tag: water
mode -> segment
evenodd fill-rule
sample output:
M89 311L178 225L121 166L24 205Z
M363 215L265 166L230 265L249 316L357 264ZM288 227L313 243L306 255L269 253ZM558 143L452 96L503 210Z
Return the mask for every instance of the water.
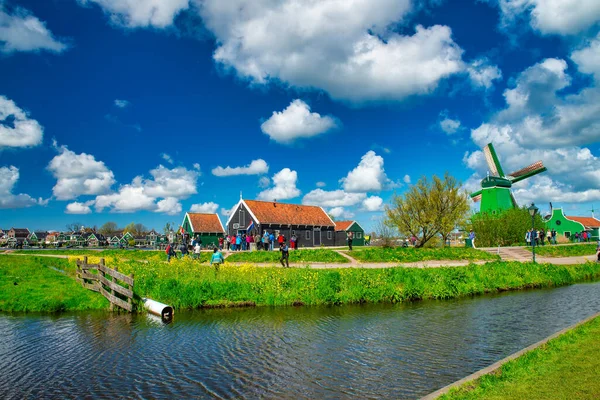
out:
M0 392L3 398L67 398L80 397L159 398L184 397L207 398L332 398L417 398L461 378L535 342L600 310L600 282L545 290L536 290L448 301L428 301L411 304L326 307L268 308L200 311L176 314L173 324L166 325L153 317L96 313L77 313L54 316L0 315Z

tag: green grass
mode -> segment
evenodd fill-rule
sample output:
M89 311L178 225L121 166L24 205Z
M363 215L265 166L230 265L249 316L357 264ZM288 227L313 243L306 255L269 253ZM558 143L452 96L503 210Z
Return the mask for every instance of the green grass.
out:
M312 305L357 303L398 302L425 299L444 299L510 290L566 285L581 281L600 278L600 264L590 263L572 266L557 266L545 264L494 262L483 265L471 265L464 267L440 268L393 268L371 269L345 268L324 270L307 268L265 268L248 265L236 266L224 263L217 274L214 268L187 260L177 260L167 263L121 261L116 264L123 273L135 273L134 292L141 297L148 297L172 305L176 308L194 308L218 304L235 304L240 303L273 306L300 304Z
M99 294L85 289L74 279L75 271L75 266L67 260L55 258L40 257L0 256L0 311L23 312L50 312L97 309L107 309L109 304L107 300ZM64 274L54 269L63 270Z
M166 261L167 257L164 250L148 250L126 249L107 249L103 250L83 249L72 250L68 249L62 250L52 249L54 250L19 250L13 251L13 253L34 255L35 254L55 255L74 256L104 257L105 258L113 257L135 260L158 261ZM200 255L200 262L206 262L210 261L211 253L207 252L202 252ZM179 250L176 255L180 255Z
M346 253L352 257L363 262L396 262L400 263L425 261L432 260L465 260L469 261L484 260L499 260L498 256L477 249L458 247L430 248L416 248L412 247L404 248L400 247L396 248L389 248L373 247Z
M553 246L549 245L543 246L536 246L535 251L537 255L551 257L562 257L581 256L592 255L596 254L596 244L576 244L572 245L567 245ZM532 247L526 247L527 250L532 251Z
M477 380L466 384L439 398L444 400L507 399L591 399L600 397L600 344L600 316L550 341L545 345L503 365L497 372L484 376Z
M289 263L296 263L325 262L334 263L347 263L350 261L333 250L323 249L316 249L314 250L297 250L289 252ZM235 252L227 257L227 262L269 263L278 263L281 256L280 251Z

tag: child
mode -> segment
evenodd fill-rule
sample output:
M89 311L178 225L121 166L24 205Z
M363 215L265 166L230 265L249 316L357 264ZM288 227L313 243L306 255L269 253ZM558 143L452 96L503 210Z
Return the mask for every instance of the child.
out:
M216 248L213 250L213 254L211 258L210 265L215 265L215 271L218 271L219 269L220 264L224 263L224 259L223 256L220 251Z

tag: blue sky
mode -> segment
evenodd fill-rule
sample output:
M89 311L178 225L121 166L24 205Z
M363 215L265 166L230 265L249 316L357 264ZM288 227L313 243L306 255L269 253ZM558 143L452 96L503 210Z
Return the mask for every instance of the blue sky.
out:
M595 203L600 207L599 139L600 135L600 39L599 33L600 3L594 0L385 0L261 1L175 0L0 0L0 228L59 229L75 221L91 226L113 220L122 226L133 221L159 229L169 220L179 224L185 211L219 212L223 219L242 193L245 198L321 205L338 219L357 219L369 230L382 215L382 208L394 193L401 193L421 177L450 172L473 192L488 171L480 148L493 141L505 170L514 171L542 158L549 171L512 188L520 205L534 201L546 211L549 202L565 208L567 214L588 216Z

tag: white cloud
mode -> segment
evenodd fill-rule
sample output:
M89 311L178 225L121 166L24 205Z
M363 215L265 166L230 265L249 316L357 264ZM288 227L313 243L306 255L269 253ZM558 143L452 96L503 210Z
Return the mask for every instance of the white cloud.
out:
M446 118L440 121L440 127L446 134L450 135L456 133L459 129L461 125L460 121L459 120L455 120L448 118Z
M200 171L200 164L198 163L194 163L193 166L194 169L198 171Z
M258 184L260 188L266 188L270 185L271 181L270 178L264 176L259 179L259 183Z
M108 169L103 161L97 161L94 156L85 153L77 154L70 150L65 146L56 147L59 153L50 162L47 168L57 180L56 184L53 188L53 195L59 200L67 200L74 199L81 195L96 195L106 193L115 182L113 172Z
M494 80L498 80L502 78L502 74L500 70L497 66L489 64L489 59L481 58L471 62L467 68L467 72L473 86L477 88L491 89Z
M261 130L273 140L277 142L286 144L300 138L308 138L317 136L337 127L338 123L335 119L329 116L322 116L317 113L311 113L310 107L300 99L297 99L292 101L288 107L280 112L274 112L270 118L261 124Z
M164 160L170 164L173 164L174 162L171 156L165 153L162 153L161 156L163 159Z
M450 27L437 25L429 27L417 26L413 35L397 34L393 29L411 10L411 0L380 0L375 7L370 0L347 1L327 0L310 2L257 0L250 2L242 0L206 0L201 3L200 12L207 28L215 35L218 46L214 54L215 61L225 67L234 69L238 75L256 84L279 82L286 86L324 89L334 98L355 102L390 100L400 100L413 95L427 94L435 90L441 80L456 74L466 72L466 66L462 60L462 49L452 40Z
M335 207L328 210L328 214L334 218L340 218L343 214L345 211L346 210L342 207Z
M348 175L340 180L343 185L344 190L348 192L368 192L373 191L377 192L383 190L385 186L390 183L383 167L384 161L382 157L377 155L374 151L369 151L362 157L358 166L348 173Z
M45 202L41 199L37 200L26 194L13 194L12 192L19 179L19 169L13 166L8 167L0 167L0 209L11 209L28 207Z
M16 105L14 101L0 95L0 150L3 147L25 147L36 146L41 144L43 136L43 127L35 120L29 118L27 113Z
M282 200L294 198L300 195L301 191L296 187L297 179L297 172L293 171L288 168L284 168L273 176L272 180L274 186L259 193L257 197L260 200L272 201L275 200Z
M77 202L69 203L66 207L65 213L68 214L88 214L92 213L91 207L90 206L94 204L94 200L86 202L82 203L83 202Z
M111 22L117 25L129 28L144 27L165 28L173 24L174 19L182 10L186 10L189 6L189 0L78 0L81 4L86 5L92 3L98 4L110 18Z
M596 0L498 0L506 24L510 24L514 22L516 18L524 14L529 14L531 26L543 34L556 34L567 35L576 34L598 23L600 19L600 3Z
M170 215L174 215L181 214L182 210L182 206L180 202L176 198L172 197L168 197L164 199L157 202L157 208L153 211L159 213L164 213Z
M208 202L204 203L198 204L193 204L190 209L191 212L198 213L216 213L219 207L219 205L213 202Z
M577 92L562 93L562 89L568 88L571 83L565 60L547 59L525 70L517 76L514 88L505 90L506 108L498 112L489 120L471 132L471 138L481 148L492 141L498 154L505 173L510 173L541 159L549 171L516 184L512 189L519 203L555 201L570 202L584 202L596 199L597 189L600 185L600 159L585 145L598 143L600 139L600 90L597 86L598 81L594 81L592 86L584 88ZM470 189L480 189L479 180L484 177L488 169L482 151L465 154L464 163L476 172L464 185ZM598 43L592 40L587 47L571 54L582 72L594 73L594 55L587 49L593 49Z
M383 203L383 199L381 197L377 196L371 196L366 199L362 203L365 210L370 212L381 211Z
M410 184L411 182L411 178L407 173L403 178L403 182L407 184Z
M45 23L41 21L27 10L19 7L15 8L12 14L7 13L4 8L4 2L0 0L0 52L4 53L23 52L38 52L43 50L56 53L60 53L68 48L66 44L55 38L51 31L47 29Z
M304 196L302 200L302 204L311 205L317 205L323 207L346 207L356 205L366 198L366 193L349 193L342 190L326 191L319 189L315 189Z
M150 171L153 179L145 179L141 176L134 177L131 184L121 186L118 192L105 195L97 196L95 203L97 212L107 208L114 212L134 212L143 210L166 213L172 215L182 212L182 207L178 200L184 199L197 192L197 180L199 173L194 170L188 170L183 167L169 169L161 165Z
M229 217L233 211L234 211L235 205L234 208L230 209L221 208L221 210L220 212L222 216Z
M119 99L115 99L114 102L115 106L119 108L125 108L129 106L130 104L130 102L126 100Z
M250 164L242 167L229 167L231 166L224 167L218 166L212 170L212 174L219 177L241 175L256 175L265 174L269 172L269 167L267 163L262 159L258 159L256 160L252 160Z
M588 74L594 75L596 82L600 82L600 33L598 36L586 43L586 46L572 53L571 58L577 65L580 72Z
M320 181L316 183L316 185L318 188L322 188L326 186L326 183L321 181Z

